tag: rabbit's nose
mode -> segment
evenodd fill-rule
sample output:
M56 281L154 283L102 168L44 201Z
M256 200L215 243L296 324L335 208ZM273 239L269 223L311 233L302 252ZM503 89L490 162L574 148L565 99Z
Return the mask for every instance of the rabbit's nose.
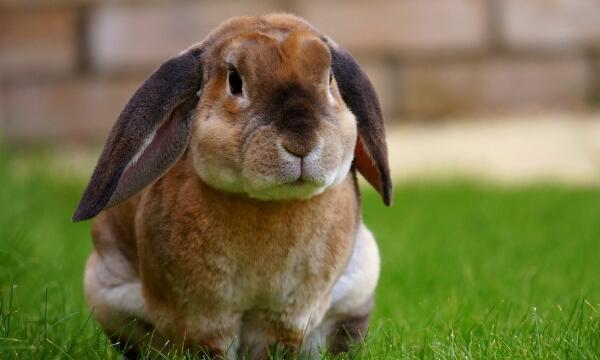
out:
M297 157L303 158L307 156L314 149L314 145L309 141L305 141L299 140L301 141L287 141L282 144L284 149L289 153Z

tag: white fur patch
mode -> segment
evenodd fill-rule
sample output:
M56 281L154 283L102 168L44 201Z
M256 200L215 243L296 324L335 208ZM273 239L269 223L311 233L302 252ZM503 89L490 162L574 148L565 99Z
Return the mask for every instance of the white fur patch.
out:
M102 257L93 252L88 261L85 273L85 282L86 294L91 306L96 309L100 316L105 315L127 317L133 317L148 322L150 321L145 310L145 305L142 293L141 284L138 278L134 274L129 263L119 254L115 253L106 255ZM119 319L105 319L105 321L113 322Z
M359 229L352 256L345 271L335 284L332 290L332 304L329 312L333 315L338 314L352 314L353 310L358 309L366 303L374 293L379 276L380 264L380 260L378 248L372 233L363 224Z

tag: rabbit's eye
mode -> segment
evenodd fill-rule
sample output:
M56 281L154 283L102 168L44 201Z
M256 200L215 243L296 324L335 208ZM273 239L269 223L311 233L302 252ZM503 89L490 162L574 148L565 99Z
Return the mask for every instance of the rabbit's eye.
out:
M333 74L330 70L329 77L329 84L331 84L333 79Z
M243 82L239 74L236 69L231 69L229 70L228 79L231 95L241 95L242 93Z

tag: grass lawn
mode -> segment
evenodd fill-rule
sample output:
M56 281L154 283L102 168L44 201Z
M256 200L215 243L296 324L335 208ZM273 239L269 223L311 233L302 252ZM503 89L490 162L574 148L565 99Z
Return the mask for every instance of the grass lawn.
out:
M382 257L382 271L369 341L358 348L354 358L385 359L414 358L583 359L600 358L600 188L575 188L544 184L515 188L506 188L466 181L404 183L396 187L394 207L385 208L373 192L364 194L364 218L379 240ZM82 275L85 259L91 248L88 223L71 224L70 217L84 185L84 180L49 170L48 159L40 155L10 156L0 148L0 358L78 358L114 359L119 357L95 323L83 301Z

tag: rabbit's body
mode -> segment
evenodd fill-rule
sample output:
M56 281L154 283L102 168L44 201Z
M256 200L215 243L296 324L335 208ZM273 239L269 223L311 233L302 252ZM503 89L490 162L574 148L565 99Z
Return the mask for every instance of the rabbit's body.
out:
M199 44L162 64L128 102L114 127L73 219L80 220L99 215L92 228L95 250L88 260L85 278L86 296L99 322L115 340L135 346L149 342L155 349L182 348L235 358L236 354L249 354L253 358L263 358L273 344L282 344L293 350L301 347L314 353L327 339L333 351L346 350L351 342L365 335L379 270L379 256L374 239L361 220L356 174L358 170L379 192L387 205L392 199L381 110L375 93L365 74L349 54L304 21L291 15L277 14L261 17L240 17L224 23Z
M191 174L193 170L189 157L185 154L168 173L137 196L99 215L94 224L95 251L88 262L86 281L87 298L104 327L127 332L132 343L149 339L155 325L162 336L218 351L240 343L242 350L256 344L265 345L283 337L293 344L304 342L305 346L313 347L338 330L335 325L346 320L368 318L379 269L377 249L372 237L360 222L355 180L350 173L341 184L314 198L286 203L255 200L213 189ZM361 251L350 261L355 245ZM362 322L357 330L364 331L366 322ZM116 276L110 270L118 269Z

